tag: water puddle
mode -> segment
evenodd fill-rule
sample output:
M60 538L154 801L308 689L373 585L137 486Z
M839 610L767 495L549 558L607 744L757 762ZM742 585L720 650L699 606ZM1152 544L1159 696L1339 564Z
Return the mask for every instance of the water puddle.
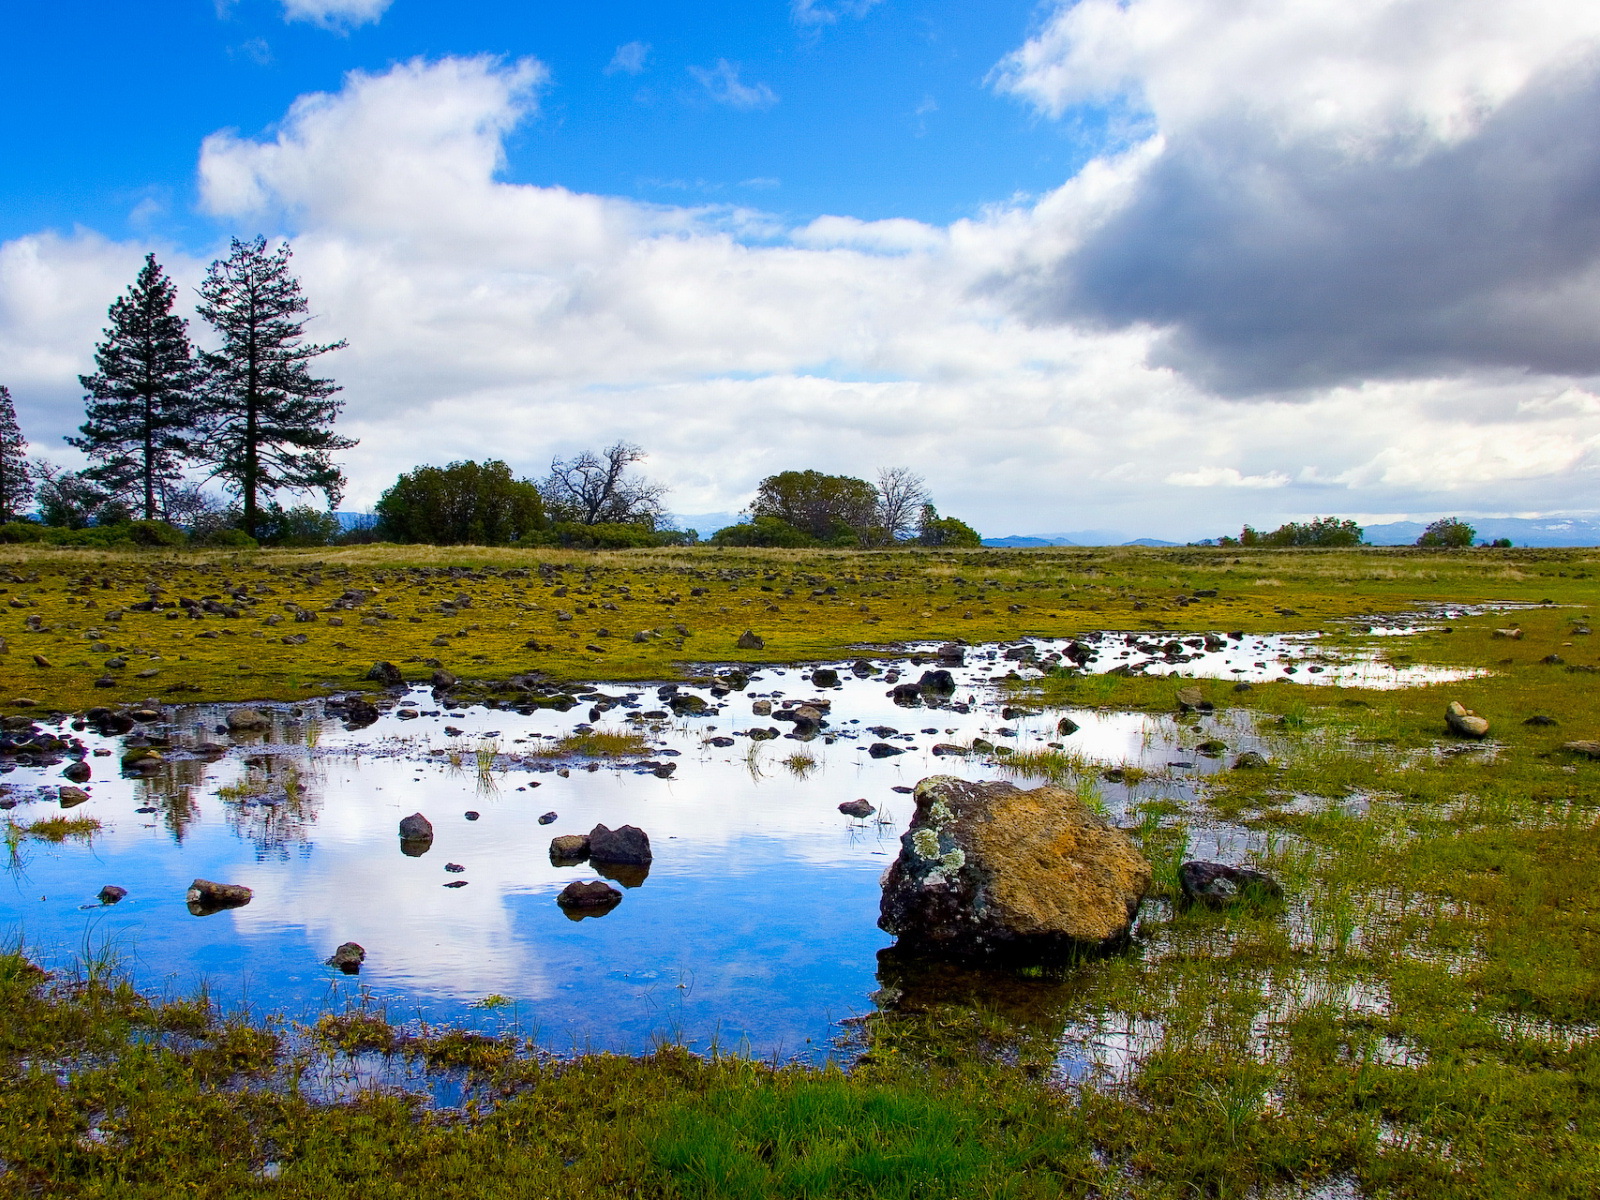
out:
M72 751L35 747L0 759L0 804L19 825L58 815L100 822L91 841L12 838L0 893L0 925L47 965L105 949L120 956L141 988L182 996L203 981L222 1007L304 1021L357 1001L381 1008L391 1020L519 1032L554 1052L646 1049L659 1038L781 1057L827 1054L844 1020L873 1011L876 997L907 983L876 923L881 875L913 810L909 789L928 774L1006 778L1006 761L1053 748L1070 754L1114 821L1135 822L1134 807L1156 800L1193 812L1197 782L1262 743L1245 711L1185 717L1071 710L1036 713L1007 707L993 682L1014 671L1026 678L1077 654L1091 671L1127 664L1141 670L1264 680L1295 666L1307 681L1344 682L1391 667L1313 660L1314 641L1107 634L972 648L960 665L875 657L813 677L810 668L764 668L715 686L606 685L579 690L561 707L454 708L423 688L389 700L360 728L336 700L259 706L266 728L229 733L227 705L153 709L124 731L59 722L45 733L81 743L91 774L83 801L56 795ZM655 856L648 870L610 871L624 898L599 918L569 917L554 899L568 883L599 876L595 866L552 863L550 838L602 824L644 828ZM1244 828L1196 818L1190 829L1190 856L1240 861L1253 846ZM240 908L190 906L185 895L194 878L250 887L254 897ZM570 751L596 734L638 734L636 752L598 761ZM923 670L948 669L953 691L895 699L894 684L918 681ZM826 724L812 737L780 718L795 701L817 701ZM324 961L348 940L367 950L359 975L346 975ZM427 845L401 842L399 821L419 812L433 824ZM863 819L841 814L839 804L862 798L874 811ZM107 884L127 891L118 903L96 902ZM978 738L995 753L955 754Z

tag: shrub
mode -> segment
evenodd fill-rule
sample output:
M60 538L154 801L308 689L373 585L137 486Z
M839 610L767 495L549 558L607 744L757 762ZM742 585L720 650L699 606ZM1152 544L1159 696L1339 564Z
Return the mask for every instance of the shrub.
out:
M806 533L780 518L772 516L757 516L748 522L726 527L713 534L711 541L716 546L800 548L814 546L818 543Z
M375 507L378 519L376 534L385 540L443 545L473 544L486 545L529 544L531 535L546 528L548 523L541 494L533 482L514 478L506 462L491 459L482 463L459 461L442 468L423 465L403 475L382 496Z
M8 544L33 543L44 541L49 530L46 526L30 521L12 521L0 525L0 543Z
M148 520L129 522L125 529L126 537L136 545L169 547L184 545L188 539L182 531L162 521Z
M260 544L241 529L233 528L224 528L210 531L197 540L197 544L209 547L242 549L256 547Z
M1476 535L1475 529L1470 525L1455 518L1445 518L1430 523L1415 544L1420 547L1443 548L1464 548L1472 546Z

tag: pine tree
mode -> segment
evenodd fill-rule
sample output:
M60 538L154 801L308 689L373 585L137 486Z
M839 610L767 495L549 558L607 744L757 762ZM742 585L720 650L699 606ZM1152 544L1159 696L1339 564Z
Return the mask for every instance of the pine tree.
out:
M0 384L0 523L10 522L20 515L24 507L33 496L33 472L26 455L26 443L17 420L9 389Z
M82 473L117 497L133 498L148 521L161 516L161 501L180 478L183 461L192 453L199 372L187 335L187 321L171 312L177 289L151 254L127 294L112 303L104 341L96 347L97 374L79 376L86 393L86 421L80 428L81 437L66 437L68 443L84 451L93 465Z
M308 365L318 357L347 343L315 344L302 341L309 308L298 281L288 270L291 249L286 242L270 253L262 236L247 244L233 238L229 257L212 264L200 289L199 314L222 336L221 349L201 355L206 374L203 421L205 462L243 498L243 530L254 537L259 524L262 494L284 489L324 491L330 507L337 503L345 478L331 460L330 452L355 446L356 441L336 436L330 428L343 404L334 398L340 386L312 375Z

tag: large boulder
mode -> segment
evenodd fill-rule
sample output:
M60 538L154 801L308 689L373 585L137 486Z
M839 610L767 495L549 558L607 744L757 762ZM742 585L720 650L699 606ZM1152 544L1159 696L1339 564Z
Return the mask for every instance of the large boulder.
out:
M1487 720L1467 709L1458 702L1453 701L1447 706L1445 718L1447 727L1451 733L1461 737L1480 739L1488 734L1490 726Z
M1072 793L1049 785L1026 792L1006 782L976 782L936 775L920 782L915 789L916 813L901 841L901 853L884 875L879 925L907 946L963 957L1002 952L1038 957L1059 957L1115 947L1127 938L1151 879L1151 868L1127 836L1096 815Z
M589 833L589 855L592 861L598 862L641 865L649 865L652 861L652 853L648 836L644 831L631 825L625 825L613 830L602 824L597 824Z

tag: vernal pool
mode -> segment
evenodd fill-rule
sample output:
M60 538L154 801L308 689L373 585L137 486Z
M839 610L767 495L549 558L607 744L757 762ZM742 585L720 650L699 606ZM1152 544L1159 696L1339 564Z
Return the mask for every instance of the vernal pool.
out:
M358 998L383 1006L391 1019L500 1028L509 1015L550 1050L640 1049L665 1036L702 1048L714 1040L770 1057L823 1051L839 1035L839 1020L871 1011L889 938L877 928L879 879L913 810L907 790L925 775L1005 776L1003 758L933 752L979 738L1019 751L1060 743L1091 763L1139 765L1153 774L1135 787L1099 784L1113 820L1134 801L1160 796L1192 808L1193 781L1260 743L1245 712L1186 719L1094 711L1004 712L993 678L1013 670L1026 677L1071 649L1067 638L967 649L965 665L951 666L955 693L897 705L890 688L940 664L876 655L857 673L838 663L838 686L817 687L805 668L758 668L742 690L678 687L706 703L703 716L670 716L672 689L615 684L580 690L570 710L452 709L424 689L393 697L374 724L353 729L320 702L260 707L271 723L263 732L227 734L225 706L178 706L118 737L62 721L48 728L81 741L92 771L88 799L66 812L102 823L90 842L17 842L0 889L0 924L48 966L109 947L144 989L182 996L203 983L222 1006L303 1018ZM1108 633L1078 641L1090 672L1138 662L1144 670L1262 680L1302 666L1301 681L1396 680L1374 661L1317 662L1314 642L1276 638L1224 639L1220 647L1186 645L1186 635ZM655 855L647 875L620 879L624 900L600 918L570 920L554 899L569 881L596 878L594 866L553 866L547 850L553 835L588 832L595 824L641 826ZM20 757L0 761L10 818L22 823L57 814L61 766ZM552 739L588 728L643 733L649 749L614 763L551 757ZM820 736L751 739L749 731L794 729L752 709L813 698L829 702ZM184 898L195 877L251 887L250 904L197 917ZM1193 854L1239 861L1251 845L1239 827L1196 825ZM140 778L119 772L124 752L144 739L164 743L160 769ZM435 837L423 854L399 842L398 822L415 811L431 820ZM346 940L368 952L359 975L347 976L324 962ZM842 816L837 805L863 797L877 810L864 821ZM1207 758L1192 749L1210 738L1227 743L1228 755ZM128 890L119 904L95 902L106 884ZM1407 683L1442 677L1411 667Z

